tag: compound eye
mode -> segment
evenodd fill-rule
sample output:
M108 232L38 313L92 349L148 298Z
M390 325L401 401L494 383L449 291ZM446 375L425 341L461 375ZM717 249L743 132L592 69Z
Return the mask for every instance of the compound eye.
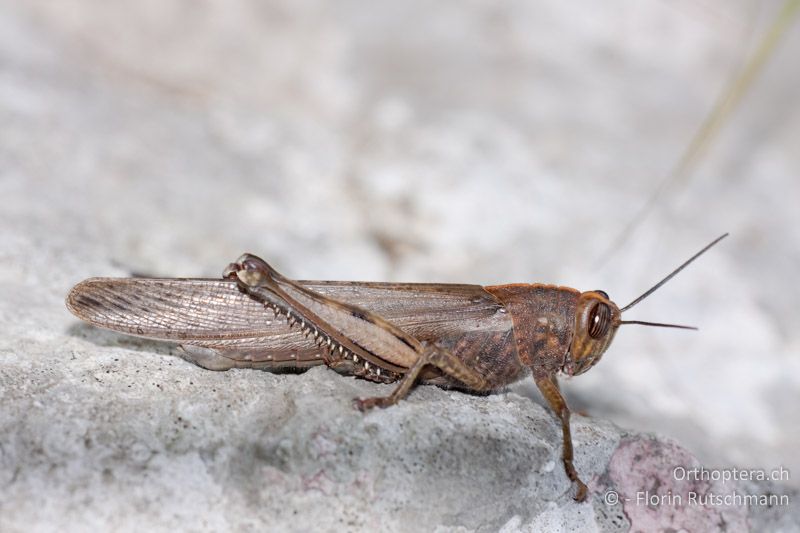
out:
M599 302L594 304L589 314L589 319L588 332L590 336L595 339L602 338L607 332L611 323L611 311L607 304Z

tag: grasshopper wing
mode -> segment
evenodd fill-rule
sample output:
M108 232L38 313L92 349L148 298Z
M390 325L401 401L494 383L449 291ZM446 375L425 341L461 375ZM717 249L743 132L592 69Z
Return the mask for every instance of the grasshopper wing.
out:
M235 281L219 279L94 278L76 284L66 299L66 305L73 314L96 326L132 335L177 342L188 352L188 358L207 368L256 367L271 368L284 366L305 367L323 363L320 350L296 328L290 328L286 321L240 291ZM301 285L326 297L362 307L393 323L421 341L440 342L493 332L511 334L511 322L499 303L478 285L377 283L325 281L299 281Z

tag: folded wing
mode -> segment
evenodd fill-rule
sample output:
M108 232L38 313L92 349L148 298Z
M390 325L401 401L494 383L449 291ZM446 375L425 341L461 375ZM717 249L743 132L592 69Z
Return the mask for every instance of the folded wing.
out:
M69 294L65 303L73 314L96 326L138 336L177 342L195 352L194 347L213 350L217 354L236 361L279 364L292 362L299 366L321 363L319 349L296 328L290 328L286 321L240 291L235 281L215 279L93 278L78 283ZM302 285L325 296L365 308L384 317L421 341L453 339L479 331L508 329L510 323L500 304L478 285L374 283L317 281L300 281Z

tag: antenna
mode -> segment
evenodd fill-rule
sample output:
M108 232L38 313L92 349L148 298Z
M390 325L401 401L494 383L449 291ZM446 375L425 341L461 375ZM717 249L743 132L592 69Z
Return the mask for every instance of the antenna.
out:
M723 239L729 235L729 233L725 233L714 240L682 264L651 288L627 305L620 309L620 312L624 312L639 303L663 285L691 263ZM680 326L665 325L652 323L647 325L657 325L667 327L682 327ZM641 323L643 322L630 321L627 323Z
M659 323L643 321L635 320L628 321L620 321L620 324L636 324L649 326L664 327L684 329L692 330L696 330L699 328L692 326L681 325L673 324Z

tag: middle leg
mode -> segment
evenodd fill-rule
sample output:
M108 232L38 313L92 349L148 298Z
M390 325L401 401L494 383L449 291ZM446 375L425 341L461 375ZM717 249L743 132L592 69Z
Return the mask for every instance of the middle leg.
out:
M450 351L430 344L424 350L422 354L404 375L396 389L390 395L382 397L358 398L354 400L354 406L362 411L375 407L387 407L396 403L407 395L418 378L420 373L427 365L431 365L439 369L446 374L458 380L471 390L482 391L488 389L488 382L476 371L468 366Z

